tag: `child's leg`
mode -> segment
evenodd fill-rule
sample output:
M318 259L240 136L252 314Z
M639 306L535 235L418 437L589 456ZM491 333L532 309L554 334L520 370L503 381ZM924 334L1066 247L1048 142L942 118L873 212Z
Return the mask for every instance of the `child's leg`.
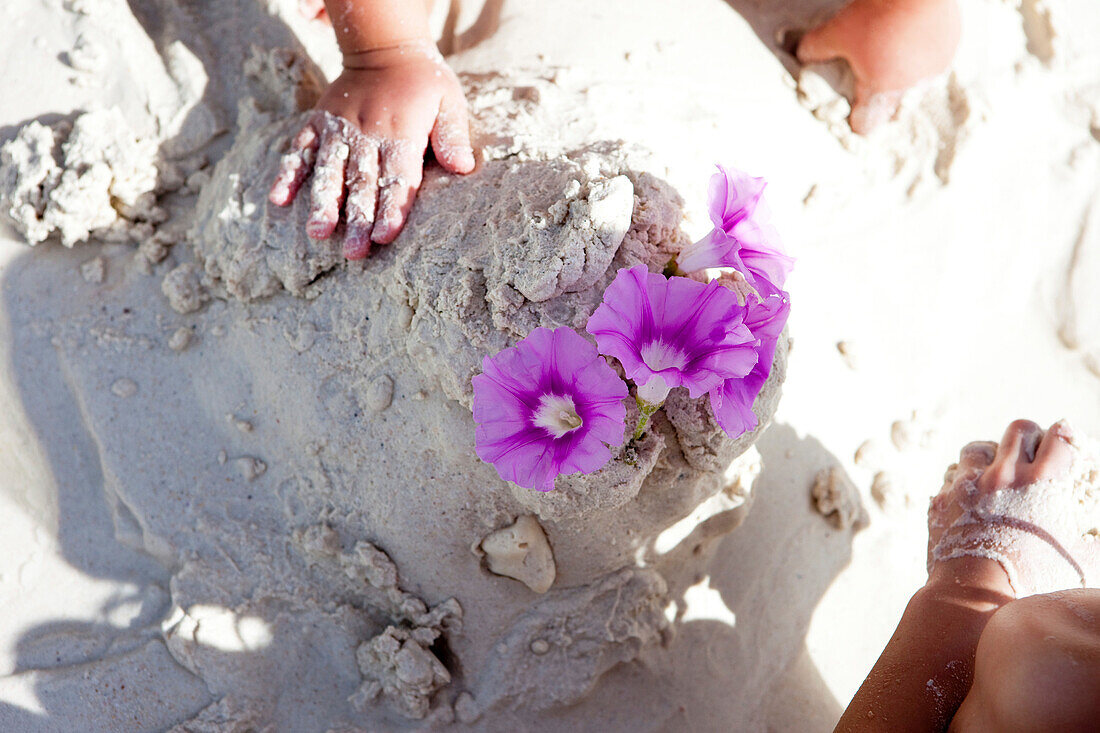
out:
M1066 477L1074 458L1067 429L1060 424L1045 433L1028 420L1012 423L1000 444L972 443L963 449L959 464L949 469L946 486L930 507L930 575L927 584L914 595L894 635L838 724L838 730L928 731L946 729L963 703L976 715L988 715L998 700L983 689L1001 686L996 674L1017 674L1025 665L1031 674L1050 674L1028 664L1048 665L1050 657L1028 648L1029 659L1022 661L1000 625L1032 618L1035 601L1012 601L1016 595L1036 592L1026 583L1061 582L1067 577L1093 576L1098 570L1095 553L1077 553L1083 560L1060 560L1057 566L1051 563L1049 542L1034 543L1037 536L1050 537L1042 520L1049 494L1040 503L1027 500L1042 495L1033 485ZM983 502L1011 496L1033 510L1027 536L1021 536L1020 524L983 521ZM1095 684L1099 644L1078 634L1058 638L1093 665L1082 664L1080 684ZM983 647L980 669L976 669L975 654L987 623L1003 614ZM976 730L1000 730L996 726L983 728L985 718L975 717ZM1015 666L1002 663L1001 657L1016 653ZM1085 618L1095 607L1082 607ZM1063 665L1066 675L1073 671L1073 665ZM975 694L967 696L974 680ZM1051 629L1039 625L1041 634Z
M1026 598L1009 603L993 615L978 644L973 684L952 722L951 731L1095 731L1100 729L1100 589L1077 589Z

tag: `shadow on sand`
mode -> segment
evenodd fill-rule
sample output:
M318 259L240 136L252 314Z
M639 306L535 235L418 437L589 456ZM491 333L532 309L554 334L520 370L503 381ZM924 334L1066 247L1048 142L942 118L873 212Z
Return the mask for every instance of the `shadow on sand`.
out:
M74 309L71 279L80 263L97 254L99 244L72 251L51 244L25 254L6 266L0 286L0 311L12 333L10 367L25 411L51 470L57 497L41 497L43 505L56 503L58 544L65 561L84 574L128 584L127 594L108 603L101 613L107 618L115 602L139 609L125 625L48 621L26 632L19 643L17 669L7 681L34 692L40 712L0 702L0 730L23 733L81 730L164 730L215 700L204 684L173 661L160 637L160 624L167 610L171 570L135 544L140 531L125 525L126 509L109 504L99 446L86 422L80 391L67 370L65 355L41 334L40 323L64 323ZM649 659L620 667L610 674L600 694L623 694L639 679L656 676L670 681L666 699L641 703L677 710L661 729L706 731L713 722L692 717L707 702L732 696L744 702L745 718L713 730L742 729L771 721L773 730L829 730L841 711L808 656L804 641L815 607L851 555L851 531L837 531L810 506L809 489L817 469L838 462L814 437L799 437L791 426L774 424L757 444L766 466L754 488L754 503L741 527L715 545L708 583L733 615L734 624L713 620L690 620L677 625L675 642ZM241 21L226 21L249 3L129 1L134 13L158 47L184 38L207 69L230 68L224 54L248 52L232 31ZM786 65L791 61L775 38L778 28L806 27L838 6L837 0L822 0L818 15L794 18L747 0L728 0ZM238 93L231 82L211 73L204 100L230 130ZM257 43L297 48L292 31L270 14L254 11ZM474 28L481 34L498 23L502 2L491 2ZM687 668L704 664L712 672L702 687L687 688ZM162 699L157 691L168 676L180 694L173 700ZM180 33L180 23L201 24L203 33ZM457 49L481 39L470 36L453 40ZM768 677L760 669L787 669ZM56 122L60 115L45 115L39 120ZM5 138L16 128L4 127L0 133ZM91 299L79 307L99 308ZM776 666L774 656L791 662ZM761 704L772 697L778 705Z
M763 471L754 485L752 505L743 522L715 546L708 577L696 580L719 594L733 620L695 619L679 624L676 644L685 644L698 650L686 660L688 666L705 665L710 672L701 689L676 689L679 699L696 701L696 707L684 703L679 719L672 720L666 730L716 730L831 731L843 708L827 688L804 643L814 611L835 577L851 562L853 529L839 530L812 507L810 488L819 469L839 462L814 436L800 436L790 425L776 423L765 432L756 445L763 459ZM744 711L735 720L715 721L698 715L708 699L726 698L722 709ZM699 679L683 667L680 679Z
M726 0L724 1L747 21L763 44L773 52L789 73L796 77L800 66L794 55L798 40L803 33L831 17L851 0L805 0L795 3L775 2L771 0Z

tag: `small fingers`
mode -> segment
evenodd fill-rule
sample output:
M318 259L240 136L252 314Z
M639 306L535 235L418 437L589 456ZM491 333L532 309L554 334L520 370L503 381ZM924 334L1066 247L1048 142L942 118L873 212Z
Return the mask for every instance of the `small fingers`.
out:
M312 167L319 143L319 137L312 124L308 124L297 133L291 143L289 152L281 158L279 170L269 193L270 202L279 206L286 206L292 202Z
M377 143L365 138L353 142L347 173L347 185L348 191L345 207L346 231L343 249L345 257L350 260L362 259L369 253L377 203L379 168L379 147Z
M340 209L344 193L345 168L350 154L350 147L343 134L327 132L321 141L311 187L311 202L310 215L306 225L307 233L312 239L325 239L332 235L338 224Z
M459 174L470 173L476 165L470 140L466 101L460 94L454 98L449 97L444 99L430 136L430 141L435 158L448 172Z
M383 244L391 243L398 236L410 211L422 179L424 147L414 145L408 140L392 140L381 143L381 174L379 179L378 208L371 238L373 242Z

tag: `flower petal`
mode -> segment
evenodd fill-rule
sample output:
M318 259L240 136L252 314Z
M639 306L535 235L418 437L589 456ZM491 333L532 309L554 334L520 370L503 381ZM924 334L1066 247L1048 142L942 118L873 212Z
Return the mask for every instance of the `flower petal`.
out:
M731 379L710 391L711 408L717 422L730 438L735 439L758 425L758 419L752 409L755 395L759 393L759 387L753 392L744 379Z
M746 325L760 341L756 349L758 357L757 363L744 377L727 380L710 391L711 406L717 422L732 439L756 427L758 421L751 408L770 375L779 338L789 316L790 300L786 293L764 286L762 297L749 296Z
M695 272L714 267L732 267L741 269L742 265L738 254L740 247L738 240L727 234L721 228L715 228L701 239L689 245L681 250L676 259L677 267L684 272Z
M750 277L750 281L754 282L760 278L764 278L778 288L782 288L793 267L795 260L784 252L776 228L769 223L762 223L749 220L737 226L733 236L737 238L741 245L738 256L742 264L741 272Z
M758 278L766 278L778 287L783 287L795 261L784 252L777 230L770 222L770 211L762 196L766 183L762 178L755 178L735 169L718 165L719 172L712 177L708 189L710 215L715 227L707 236L683 249L677 257L677 265L684 272L694 272L713 267L725 267L734 268L746 275L753 285Z
M536 328L519 344L483 361L483 373L473 378L476 453L481 459L494 465L502 478L539 491L552 490L555 477L563 472L596 471L612 458L606 443L622 445L624 432L626 385L599 354L592 343L571 329ZM575 410L576 426L559 432L534 419L549 399L549 404L564 405L563 410ZM545 420L545 411L538 418Z
M742 219L753 216L767 183L763 178L755 178L737 169L725 167L719 164L718 171L711 177L708 187L709 210L711 219L715 227L730 233L730 228Z
M559 459L558 468L559 473L567 474L572 473L592 473L605 465L611 460L611 452L604 443L596 440L578 440L573 444L568 446L568 450L563 450Z
M643 265L620 271L605 292L603 302L588 321L588 330L596 339L600 352L619 359L628 377L641 387L658 375L669 387L686 386L693 397L699 397L726 379L747 375L756 362L756 338L743 323L747 312L734 293L717 283L700 283L691 279L650 273Z

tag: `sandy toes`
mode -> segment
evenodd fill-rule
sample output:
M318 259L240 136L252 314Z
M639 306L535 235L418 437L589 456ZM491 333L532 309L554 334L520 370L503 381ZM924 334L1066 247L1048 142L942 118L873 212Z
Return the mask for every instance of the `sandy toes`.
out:
M1022 420L1011 423L1000 444L985 442L972 443L963 448L959 462L948 469L944 489L932 500L929 511L929 568L938 561L967 556L985 557L1000 563L1018 598L1072 588L1093 587L1100 581L1100 465L1094 444L1076 435L1061 421L1045 432L1034 423Z

